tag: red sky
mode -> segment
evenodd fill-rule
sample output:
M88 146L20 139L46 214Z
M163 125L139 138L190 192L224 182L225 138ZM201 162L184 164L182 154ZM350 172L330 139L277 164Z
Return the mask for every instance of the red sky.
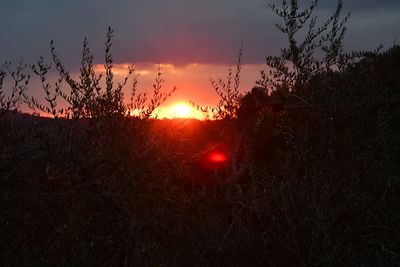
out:
M160 65L161 67L162 76L164 80L162 91L168 93L175 85L178 90L159 108L165 112L172 106L177 103L188 103L191 101L203 106L214 106L218 103L219 97L211 86L210 79L217 79L221 78L225 80L227 76L229 67L235 70L236 64L233 60L232 65L210 64L202 64L194 63L186 65L178 66L170 64L152 64L148 63L144 64L135 64L135 72L138 76L138 93L143 92L150 92ZM260 70L265 68L264 64L242 64L240 91L243 93L250 90L255 85L255 81L260 78ZM43 102L43 92L38 77L32 76L30 84L29 93L37 98L38 100ZM115 84L123 79L127 74L129 63L124 63L120 64L114 64L113 73L114 71ZM125 96L125 100L129 102L131 83L128 82L124 90ZM104 72L104 66L101 64L97 64L94 69L99 74ZM49 83L56 82L57 75L54 73L49 76ZM22 106L21 109L26 112L31 112L27 107ZM74 77L78 77L79 73L72 73ZM61 105L66 104L60 99L59 104ZM68 87L64 86L64 90L68 90ZM236 58L233 54L232 58Z

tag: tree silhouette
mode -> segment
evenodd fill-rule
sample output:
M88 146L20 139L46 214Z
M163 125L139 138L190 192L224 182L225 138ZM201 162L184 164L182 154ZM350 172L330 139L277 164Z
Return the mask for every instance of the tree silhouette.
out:
M287 36L289 47L281 49L280 56L266 56L266 63L270 70L268 73L264 71L261 72L261 79L256 83L269 92L279 90L286 90L290 92L298 93L305 87L312 76L324 71L342 68L343 61L345 57L343 54L343 40L346 29L345 25L350 15L348 13L344 18L340 18L343 6L343 0L338 0L336 11L325 21L319 26L317 26L317 17L313 13L318 4L319 0L314 0L311 5L303 10L300 7L297 0L282 0L280 8L270 3L271 10L279 17L283 20L283 24L276 24L276 27ZM321 58L316 55L319 50L325 55ZM302 36L301 30L305 29L306 33L304 37L300 38L297 36Z

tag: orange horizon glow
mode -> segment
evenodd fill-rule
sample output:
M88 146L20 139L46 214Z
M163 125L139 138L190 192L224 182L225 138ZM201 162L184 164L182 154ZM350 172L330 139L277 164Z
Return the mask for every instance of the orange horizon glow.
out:
M218 95L215 91L210 82L210 78L217 80L221 78L225 81L228 71L229 65L217 64L206 64L194 62L183 66L175 65L171 63L156 64L150 63L135 63L135 73L138 75L137 80L138 93L147 93L151 95L155 78L160 68L164 82L161 91L166 92L170 91L173 87L177 88L176 92L163 104L168 107L179 101L187 102L190 100L202 106L216 106L220 99ZM255 81L260 78L260 70L265 69L265 63L258 64L242 64L240 79L240 91L244 93L251 90L255 86ZM113 72L117 81L123 79L128 72L129 63L113 64ZM104 73L104 65L97 64L93 66L96 73ZM233 60L231 67L236 63ZM125 92L129 95L129 90Z

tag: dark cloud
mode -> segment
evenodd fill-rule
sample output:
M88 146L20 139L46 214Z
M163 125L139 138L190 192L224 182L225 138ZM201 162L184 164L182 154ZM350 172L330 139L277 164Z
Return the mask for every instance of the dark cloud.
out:
M366 10L371 9L377 9L382 8L387 9L400 8L400 1L396 0L366 0L360 1L354 0L348 1L350 0L344 0L344 7L353 11L351 12L357 12ZM330 1L324 0L326 1L320 0L318 5L322 8L332 8L336 7L337 1L331 0Z
M138 62L166 62L181 65L193 62L204 63L229 64L233 63L241 41L244 41L245 61L249 63L262 62L266 53L276 53L284 43L284 39L273 26L278 20L269 10L265 0L137 0L133 1L125 0L71 0L67 1L41 0L15 0L0 2L0 21L1 29L0 60L15 60L22 57L31 62L40 55L49 56L49 40L54 39L61 57L73 68L78 63L82 39L87 36L95 53L100 62L104 43L104 37L107 26L115 28L114 55L117 62L131 61ZM367 0L361 1L349 0L345 1L344 12L352 11L346 43L348 49L371 49L381 43L390 45L398 33L400 22L400 0ZM335 9L335 0L320 0L319 13L321 17L326 16ZM306 4L311 1L299 1Z

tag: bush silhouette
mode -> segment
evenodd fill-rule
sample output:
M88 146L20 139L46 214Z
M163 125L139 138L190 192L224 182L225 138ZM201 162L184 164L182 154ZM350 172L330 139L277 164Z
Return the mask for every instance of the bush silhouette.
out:
M113 30L109 27L106 35L104 73L105 71L105 88L101 87L102 74L96 74L93 63L94 57L89 47L89 43L85 37L83 44L80 73L79 77L76 81L63 64L56 51L54 41L51 41L51 52L54 65L59 75L59 78L54 85L54 91L51 85L47 81L47 74L51 67L51 64L46 64L41 56L37 63L31 66L32 70L41 80L46 98L45 99L48 105L41 105L33 96L28 102L30 107L52 115L55 117L64 116L68 118L90 118L94 119L103 118L121 118L125 116L136 116L140 118L149 118L157 107L158 107L169 97L173 94L176 89L175 87L170 91L166 93L162 93L162 85L164 81L162 77L161 69L159 69L153 88L152 94L149 98L147 93L137 93L137 77L133 64L128 67L128 75L115 85L113 70L113 60L111 50L112 46ZM127 86L128 82L132 83L129 89L130 95L130 102L124 104L124 94L123 90ZM67 102L68 106L65 110L64 108L57 109L57 98L61 98ZM69 90L63 89L62 84L67 84Z

